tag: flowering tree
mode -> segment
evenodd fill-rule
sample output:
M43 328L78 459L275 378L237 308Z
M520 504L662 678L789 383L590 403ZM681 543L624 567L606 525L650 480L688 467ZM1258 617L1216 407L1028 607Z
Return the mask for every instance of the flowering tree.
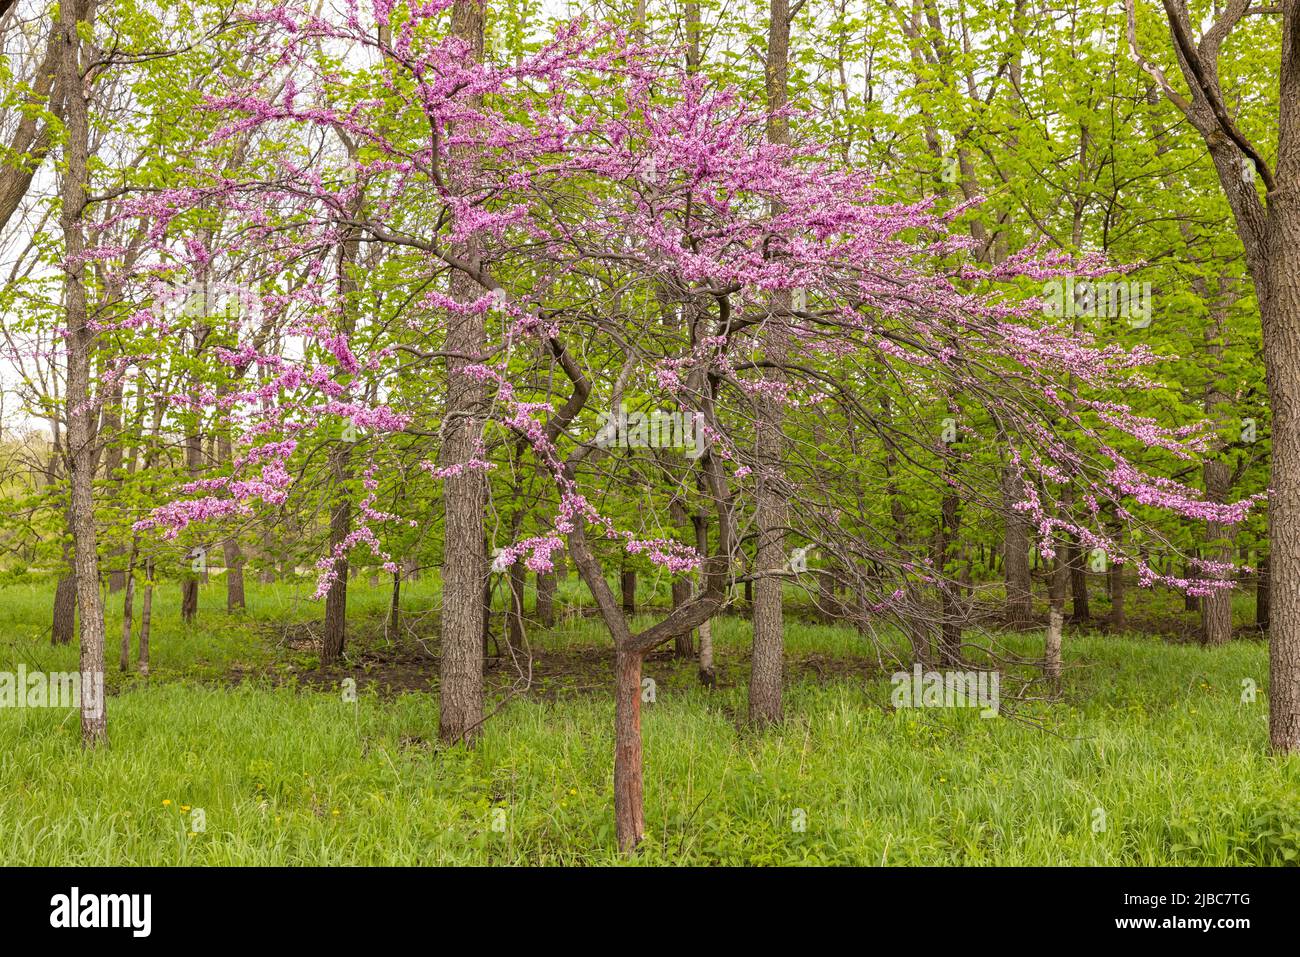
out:
M932 612L921 595L954 593L943 558L874 532L864 499L898 500L903 476L999 509L1003 489L979 447L992 447L1016 479L1015 513L1031 522L1048 558L1066 536L1138 569L1140 581L1196 589L1227 587L1221 576L1176 580L1124 547L1102 516L1131 520L1133 503L1229 525L1241 521L1250 503L1220 504L1135 466L1121 451L1120 436L1189 459L1205 441L1203 425L1171 430L1095 393L1144 387L1150 352L1096 344L1051 320L1024 287L1068 273L1100 274L1105 264L1030 251L989 267L973 265L972 241L953 226L972 202L940 214L928 203L893 203L877 193L870 176L767 136L765 113L611 29L569 24L538 50L506 65L481 56L451 24L452 2L376 2L329 18L287 5L247 13L249 64L206 104L224 120L210 147L255 131L262 149L191 188L159 192L134 210L153 221L157 248L173 248L205 210L223 209L243 226L215 250L189 236L184 269L255 251L305 277L294 289L267 282L260 307L303 344L294 356L250 335L215 353L225 365L258 373L206 398L239 422L232 474L195 482L139 526L177 535L192 523L224 520L283 502L295 483L290 461L303 444L335 442L340 418L372 444L355 526L321 557L317 596L329 595L349 550L363 545L392 570L396 560L381 547L382 527L415 521L378 505L387 447L425 440L424 475L442 483L524 461L547 481L533 508L540 531L504 543L492 566L546 572L567 545L616 647L614 794L618 842L629 851L644 837L640 721L644 655L699 626L724 606L737 580L786 580L798 569L743 558L757 482L770 479L797 508L791 530L851 567L861 615L912 625ZM636 631L607 582L601 556L610 546L680 577L700 573L702 587L654 624ZM699 423L699 440L667 455L659 442L609 443L605 422L624 407ZM789 437L822 433L816 453L794 441L779 475L758 435L775 407ZM472 697L481 674L465 647L443 665L442 701ZM686 506L709 515L716 534L680 542L674 515ZM355 270L357 246L386 247L382 277ZM476 552L465 557L471 587L489 572ZM636 510L615 512L602 503L614 491L633 500ZM479 719L456 720L447 740L467 739ZM485 484L457 485L476 509ZM1084 503L1082 510L1056 507L1064 494ZM776 323L785 348L764 347Z

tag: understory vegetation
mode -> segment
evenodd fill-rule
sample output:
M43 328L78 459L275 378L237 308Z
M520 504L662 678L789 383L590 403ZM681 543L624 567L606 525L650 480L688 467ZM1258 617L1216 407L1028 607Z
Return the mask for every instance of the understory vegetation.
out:
M407 589L402 636L384 637L387 590L352 585L358 637L346 663L321 675L305 629L317 624L305 585L251 586L247 617L208 613L190 628L162 595L151 676L109 674L114 747L81 756L74 711L45 708L0 710L1 860L7 864L609 864L621 861L608 804L611 746L607 636L579 607L548 631L531 636L533 683L495 712L474 750L437 744L436 582L424 580ZM655 701L644 705L647 838L632 862L646 864L998 864L1197 865L1294 864L1300 851L1300 761L1268 757L1265 704L1242 701L1243 679L1265 684L1266 645L1248 637L1221 647L1128 634L1082 633L1066 642L1064 687L1059 699L1017 702L1014 713L986 720L970 709L893 710L888 672L852 629L797 621L786 629L790 670L785 723L760 735L743 729L749 622L726 616L715 623L720 686L700 688L693 661L651 655L645 673L656 682ZM76 669L76 649L48 645L48 586L29 582L0 589L0 671L36 661L46 670ZM489 659L489 705L505 700L520 678L509 659ZM1042 633L1031 631L1000 640L1029 661L1041 654ZM339 692L346 676L358 682L355 703ZM204 832L190 833L194 808L204 811ZM203 587L203 602L221 600L216 584Z

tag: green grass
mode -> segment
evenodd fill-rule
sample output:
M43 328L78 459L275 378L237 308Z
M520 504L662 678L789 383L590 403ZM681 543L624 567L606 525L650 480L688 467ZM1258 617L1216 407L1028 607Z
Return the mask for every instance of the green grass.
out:
M1295 864L1300 853L1300 761L1266 754L1266 649L1260 642L1242 641L1214 650L1133 637L1067 634L1067 679L1060 701L1022 704L1017 716L986 720L963 710L890 711L888 678L792 668L784 725L760 735L743 730L746 622L726 618L716 628L725 686L711 693L697 687L691 664L655 659L646 669L658 682L656 701L644 707L648 839L635 864ZM490 720L476 750L436 746L437 700L433 694L361 695L356 703L291 681L310 661L267 640L271 623L315 619L320 608L303 600L311 584L252 587L247 616L226 617L216 583L205 588L199 626L184 630L177 619L174 584L161 589L150 680L110 673L110 750L82 754L75 713L51 709L0 709L0 864L618 864L611 809L612 704L604 688L515 698ZM48 584L0 589L0 668L75 669L76 650L47 644ZM788 633L789 657L853 662L875 657L849 629L793 624ZM597 623L575 618L533 641L542 648L608 654ZM434 634L436 582L406 588L404 611L418 634ZM360 584L352 589L352 612L374 633L389 594ZM1011 651L1040 654L1041 635L1007 638ZM224 677L235 664L262 677L235 686ZM204 809L207 829L191 835L189 807ZM1246 677L1261 689L1255 703L1241 701ZM493 808L504 810L505 832L492 830Z

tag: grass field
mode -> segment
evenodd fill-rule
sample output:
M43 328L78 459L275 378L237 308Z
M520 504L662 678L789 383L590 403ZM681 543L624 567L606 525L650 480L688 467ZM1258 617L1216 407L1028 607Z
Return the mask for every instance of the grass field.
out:
M503 703L475 750L437 747L435 582L407 587L405 636L394 643L382 637L387 590L356 582L349 593L356 634L347 667L320 677L301 625L319 615L305 585L252 586L247 615L227 617L220 582L204 586L198 625L186 630L178 620L175 585L160 588L150 678L115 671L119 619L110 618L110 750L83 755L74 711L0 708L0 864L403 864L625 864L615 848L611 802L612 712L609 646L597 622L577 617L530 639L537 662L531 686ZM722 685L711 692L698 687L693 664L658 655L646 664L658 692L644 708L648 840L631 864L1294 864L1300 862L1300 761L1266 755L1266 647L1246 639L1215 650L1150 638L1066 632L1067 675L1060 699L1020 701L1011 715L986 720L963 709L892 710L888 673L851 629L791 623L785 724L760 735L744 730L747 621L727 617L715 626ZM76 647L52 648L48 640L49 583L37 582L0 588L0 669L76 670ZM1008 649L1028 658L1041 653L1041 634L1006 636ZM514 667L498 661L488 683L498 701L516 678ZM350 675L362 691L346 702L337 682ZM1255 701L1243 701L1243 678L1261 689Z

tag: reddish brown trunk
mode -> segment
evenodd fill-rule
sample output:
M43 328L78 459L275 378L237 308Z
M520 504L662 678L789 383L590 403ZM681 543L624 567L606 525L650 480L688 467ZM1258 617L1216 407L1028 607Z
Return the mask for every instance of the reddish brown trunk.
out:
M643 799L643 762L641 732L641 679L642 657L640 652L619 650L616 654L614 793L617 842L621 851L630 853L643 840L645 831Z

